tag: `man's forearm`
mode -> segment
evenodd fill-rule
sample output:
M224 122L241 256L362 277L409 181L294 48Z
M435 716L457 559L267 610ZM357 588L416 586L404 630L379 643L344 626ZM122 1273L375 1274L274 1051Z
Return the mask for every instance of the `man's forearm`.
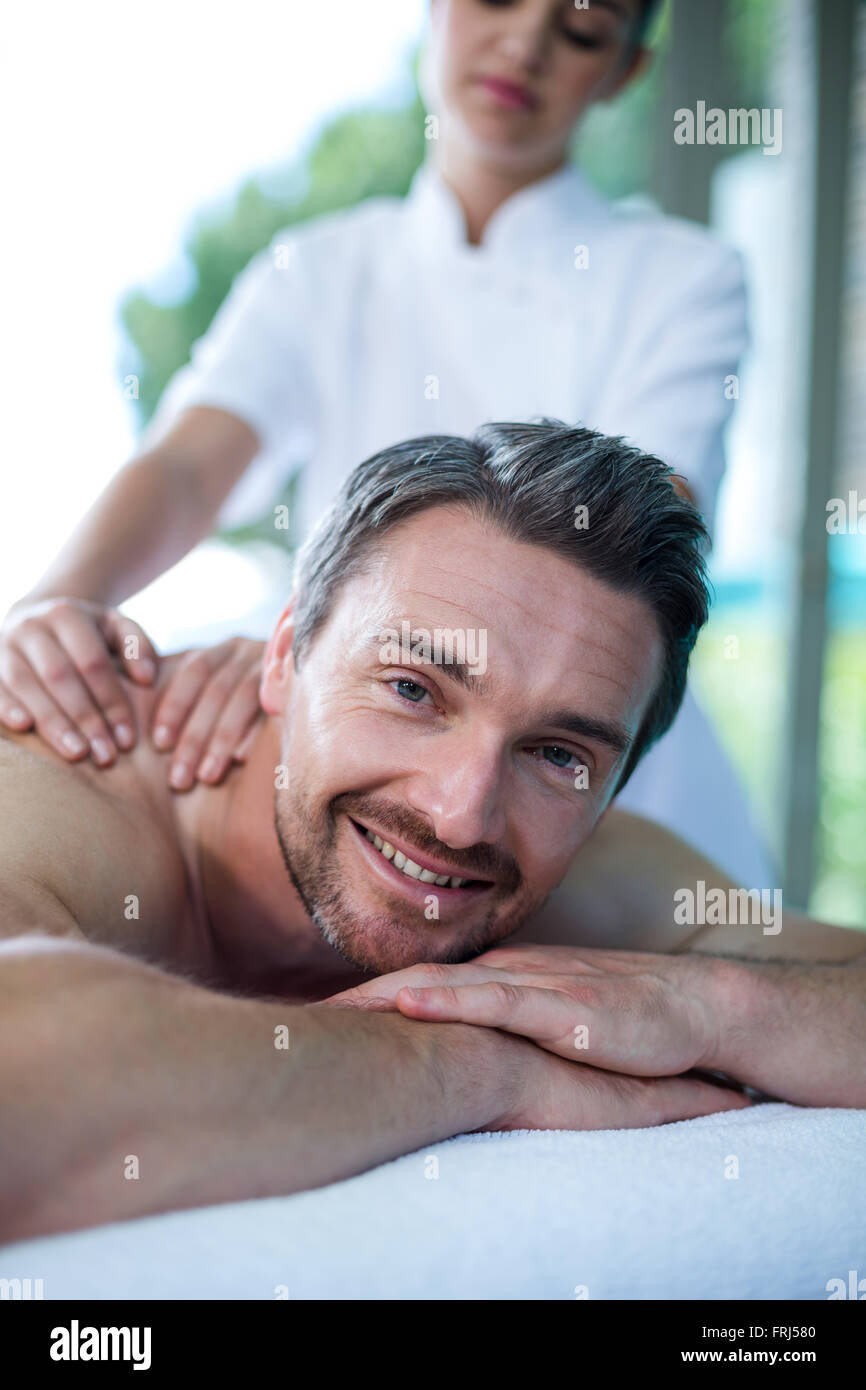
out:
M108 950L46 938L22 937L0 945L0 1102L5 1117L0 1140L0 1230L5 1240L185 1207L298 1191L334 1181L426 1144L493 1123L505 1105L493 1060L496 1034L464 1025L429 1026L388 1014L316 1006L298 1007L219 995Z
M716 1023L716 1042L706 1064L768 1095L800 1105L866 1107L866 963L863 958L842 964L798 961L787 963L707 958L696 955L683 957L688 983L697 998L709 1004Z

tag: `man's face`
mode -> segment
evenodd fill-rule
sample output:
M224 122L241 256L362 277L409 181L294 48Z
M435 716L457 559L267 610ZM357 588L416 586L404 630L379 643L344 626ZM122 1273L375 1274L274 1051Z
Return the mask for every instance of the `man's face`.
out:
M275 822L284 860L308 912L328 942L358 969L377 975L423 961L457 961L469 958L515 931L536 912L560 880L605 808L661 671L662 644L653 612L642 600L615 591L547 549L514 541L461 508L439 506L389 532L369 572L347 582L296 672L291 652L291 609L274 634L266 657L262 696L266 709L282 718L281 757L287 773L275 793ZM463 655L469 668L461 673L449 661Z
M594 0L580 9L570 0L431 0L431 70L440 103L457 128L461 144L477 156L507 167L528 167L562 153L576 122L592 102L614 95L637 71L646 55L632 41L639 10L638 0Z

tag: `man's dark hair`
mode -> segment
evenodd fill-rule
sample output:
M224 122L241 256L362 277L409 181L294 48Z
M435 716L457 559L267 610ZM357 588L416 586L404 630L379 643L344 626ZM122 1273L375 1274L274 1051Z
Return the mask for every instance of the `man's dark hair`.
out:
M296 609L295 662L299 666L309 645L330 614L338 591L350 578L365 571L385 536L402 522L435 506L458 505L480 520L494 524L505 536L558 553L616 590L641 597L654 610L664 645L663 671L615 790L621 790L643 753L670 727L682 701L691 651L708 614L709 599L703 554L708 535L698 510L674 491L671 468L622 439L546 418L537 423L487 423L470 438L445 435L420 436L383 449L356 466L298 554L295 572Z

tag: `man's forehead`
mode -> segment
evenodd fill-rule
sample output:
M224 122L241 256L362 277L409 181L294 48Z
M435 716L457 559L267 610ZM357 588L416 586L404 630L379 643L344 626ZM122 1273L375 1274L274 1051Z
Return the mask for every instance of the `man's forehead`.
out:
M500 678L510 670L519 680L537 682L546 674L554 683L576 672L592 682L597 696L640 703L658 678L661 645L654 615L645 600L620 592L548 547L513 539L492 524L479 521L463 509L439 508L423 513L385 538L371 567L347 585L342 640L358 651L368 645L372 630L398 629L408 620L411 630L443 628L483 634L492 670Z
M371 588L397 608L416 596L453 609L464 617L512 628L542 626L567 637L575 635L573 623L587 624L597 612L603 620L624 628L644 604L617 591L551 548L510 537L494 523L473 517L465 508L444 506L427 510L385 537L368 572Z

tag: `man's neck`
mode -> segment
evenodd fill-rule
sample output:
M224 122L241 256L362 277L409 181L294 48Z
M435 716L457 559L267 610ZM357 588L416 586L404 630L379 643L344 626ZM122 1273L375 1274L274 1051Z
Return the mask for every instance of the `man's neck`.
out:
M443 139L431 155L433 166L460 201L465 216L468 244L480 245L485 227L496 210L510 197L521 189L550 175L564 164L566 156L562 151L552 155L545 161L531 167L508 167L480 161L463 143L453 140Z
M192 850L210 936L222 982L300 1001L323 998L364 978L343 962L321 936L310 919L285 867L274 823L275 769L281 761L279 726L275 718L266 718L245 763L235 766L219 788L199 788L178 811L183 834Z

